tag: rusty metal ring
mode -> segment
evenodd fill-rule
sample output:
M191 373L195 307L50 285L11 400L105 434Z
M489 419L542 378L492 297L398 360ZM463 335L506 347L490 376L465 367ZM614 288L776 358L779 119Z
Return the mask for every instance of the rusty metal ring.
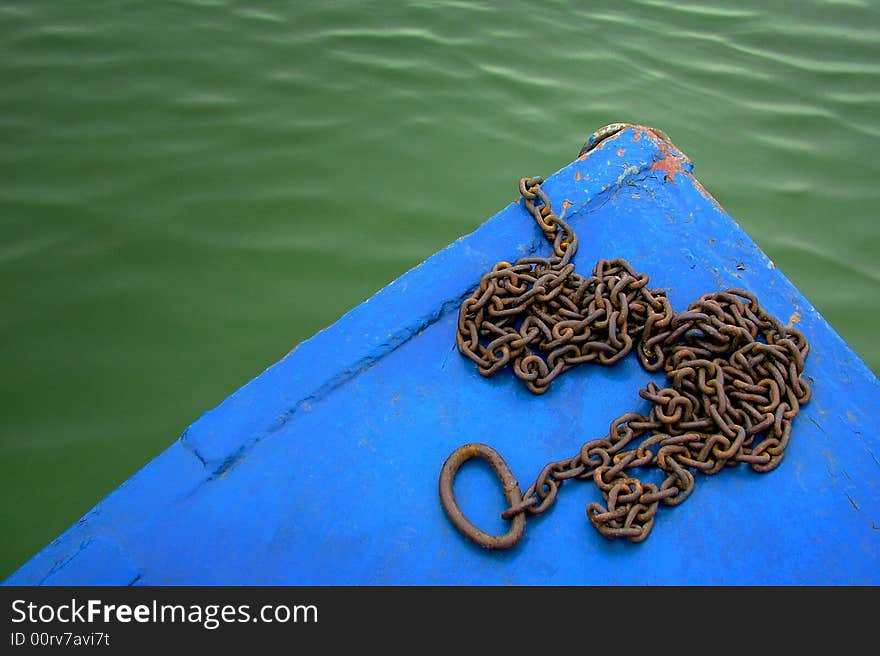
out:
M501 482L508 507L516 507L522 505L523 499L519 485L501 455L490 446L480 443L471 443L460 446L448 457L441 470L439 481L439 490L442 506L453 525L466 537L482 547L489 549L508 549L519 542L524 533L526 518L522 512L512 517L511 526L506 534L498 536L487 533L475 526L463 513L456 500L453 487L455 478L462 464L474 457L478 457L486 461L492 468Z

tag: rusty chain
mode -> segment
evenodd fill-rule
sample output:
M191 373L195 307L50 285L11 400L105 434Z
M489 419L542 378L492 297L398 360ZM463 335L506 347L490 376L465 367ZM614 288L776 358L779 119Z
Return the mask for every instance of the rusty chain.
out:
M481 375L490 376L508 366L533 394L543 394L560 374L584 362L612 365L635 349L640 362L647 371L664 370L669 386L661 389L652 382L638 393L652 405L647 415L629 411L613 420L606 436L585 442L574 456L547 464L524 494L500 454L486 444L466 444L455 451L444 464L440 478L441 503L451 521L465 536L486 548L507 549L522 539L526 516L543 513L554 504L560 485L568 479L591 480L601 491L603 501L588 504L587 518L603 536L639 542L649 536L659 505L680 505L695 489L694 471L713 475L726 467L746 463L759 473L778 467L791 435L792 421L812 393L802 374L810 346L802 333L766 312L752 293L738 289L704 295L682 312L675 312L663 291L648 288L648 275L636 273L624 259L600 260L587 279L576 273L572 260L578 248L577 236L569 224L554 212L539 177L521 179L519 189L525 206L552 246L553 255L497 263L459 310L457 349L476 364ZM453 482L460 465L474 456L487 460L501 480L509 506L501 516L513 522L506 536L493 536L478 529L463 514L454 497ZM658 468L665 476L660 484L647 483L633 475L636 468Z

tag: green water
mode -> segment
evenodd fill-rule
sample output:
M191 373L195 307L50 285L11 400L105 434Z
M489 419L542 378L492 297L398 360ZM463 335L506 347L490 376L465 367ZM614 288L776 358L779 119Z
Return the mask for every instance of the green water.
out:
M880 295L880 184L880 3L855 0L712 2L375 2L260 3L228 0L65 2L3 0L0 4L0 382L0 579L170 443L194 419L315 331L512 200L518 176L550 173L572 160L589 131L614 120L660 126L695 161L698 177L877 372L880 353L875 337Z

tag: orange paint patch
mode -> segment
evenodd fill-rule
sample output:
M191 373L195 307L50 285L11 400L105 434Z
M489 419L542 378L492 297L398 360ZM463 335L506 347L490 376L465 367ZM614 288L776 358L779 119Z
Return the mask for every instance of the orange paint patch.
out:
M668 182L674 182L675 174L683 172L682 164L684 163L684 159L671 154L665 154L662 158L654 162L651 167L652 171L658 170L665 173L664 179Z
M673 182L677 173L687 173L683 166L690 162L686 157L666 140L658 136L655 142L662 156L659 160L654 161L651 167L652 171L658 170L664 172L664 178L666 182Z

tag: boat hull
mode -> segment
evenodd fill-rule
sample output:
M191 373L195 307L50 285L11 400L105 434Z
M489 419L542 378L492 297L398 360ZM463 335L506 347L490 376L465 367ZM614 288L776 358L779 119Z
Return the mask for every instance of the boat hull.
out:
M545 395L533 396L507 371L486 379L454 348L458 307L494 263L547 252L546 242L520 202L514 202L476 230L404 275L296 349L196 421L176 442L12 575L6 585L257 584L880 584L880 445L872 427L880 409L880 384L868 368L692 175L690 161L657 130L628 125L546 180L544 188L580 236L577 269L588 272L597 259L625 258L681 310L702 294L736 286L755 292L768 312L797 324L813 345L805 372L813 381L813 398L795 420L792 439L781 466L762 476L743 466L698 479L692 497L680 507L661 509L650 537L639 545L603 539L586 520L585 506L599 495L593 484L566 483L552 512L529 522L523 542L507 552L489 552L465 540L448 521L438 501L437 478L446 456L464 442L487 442L503 454L516 478L528 484L546 462L572 455L583 441L606 434L610 421L627 410L648 410L637 390L664 376L644 372L633 354L611 368L584 364L557 380ZM489 532L504 533L502 492L488 467L468 462L459 475L455 492L469 518Z

